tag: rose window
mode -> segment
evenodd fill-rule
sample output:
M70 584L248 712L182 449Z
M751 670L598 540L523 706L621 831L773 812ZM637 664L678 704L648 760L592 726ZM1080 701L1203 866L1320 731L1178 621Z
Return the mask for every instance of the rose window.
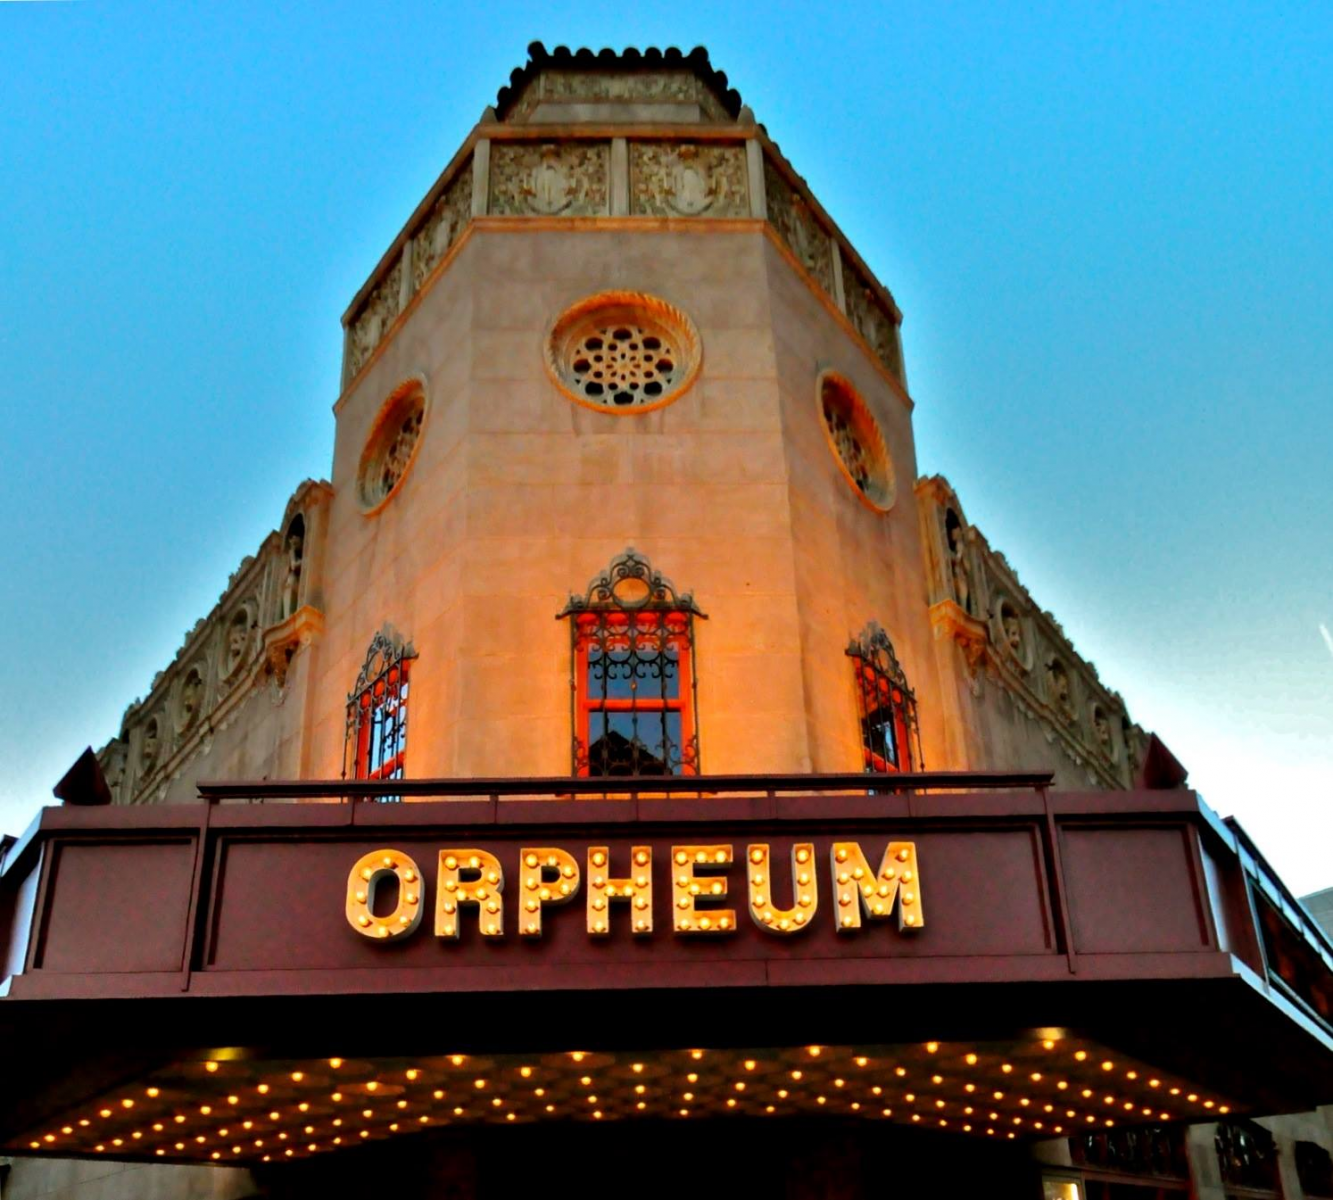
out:
M559 386L572 398L593 408L616 412L631 412L661 405L675 398L691 383L699 365L699 339L686 314L654 297L629 293L608 293L589 298L569 310L558 320L547 343L547 365Z
M411 380L397 389L385 403L363 454L358 476L360 497L364 509L369 512L377 510L397 489L412 463L418 444L424 416L425 398L421 383Z
M821 377L819 390L820 410L826 435L844 475L867 504L880 511L885 511L893 504L894 492L890 463L879 426L863 400L847 380L833 372L827 372Z

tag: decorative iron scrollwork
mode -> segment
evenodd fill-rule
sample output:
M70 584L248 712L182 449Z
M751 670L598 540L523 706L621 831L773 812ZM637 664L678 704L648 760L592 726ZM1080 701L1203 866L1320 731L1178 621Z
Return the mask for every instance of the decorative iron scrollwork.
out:
M865 770L870 774L907 770L921 770L924 766L917 717L916 699L887 633L877 622L870 621L860 635L851 639L845 653L855 661L856 687Z
M693 619L704 616L689 593L682 593L632 547L613 559L607 570L594 577L583 596L571 596L559 618L571 618L572 660L573 771L578 775L637 776L692 774L699 772L696 672L694 666Z
M347 700L342 778L358 779L398 779L404 777L408 711L410 661L416 657L415 649L386 627L374 635L368 647L365 660Z

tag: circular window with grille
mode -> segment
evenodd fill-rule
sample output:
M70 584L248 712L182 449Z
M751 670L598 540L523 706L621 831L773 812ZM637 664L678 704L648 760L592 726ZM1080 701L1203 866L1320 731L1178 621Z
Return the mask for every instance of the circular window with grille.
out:
M880 428L863 399L846 378L834 371L826 371L819 377L818 390L820 413L825 433L842 473L863 501L876 511L885 512L893 505L895 491L891 465Z
M608 292L589 297L570 308L557 320L546 342L546 362L553 379L565 394L581 404L604 412L636 413L664 405L678 398L693 382L700 364L700 341L694 325L682 311L660 299L640 293Z
M399 488L414 460L419 443L425 408L425 394L422 381L414 379L401 384L384 402L363 452L358 472L358 491L363 510L367 515L379 511Z

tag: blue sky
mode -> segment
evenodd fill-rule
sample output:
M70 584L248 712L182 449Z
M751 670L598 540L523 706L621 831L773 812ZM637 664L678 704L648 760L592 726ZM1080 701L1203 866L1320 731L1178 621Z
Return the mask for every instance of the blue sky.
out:
M6 563L0 587L6 651L0 663L0 828L19 832L82 747L101 744L268 530L300 479L328 474L343 308L529 43L705 46L901 304L921 470L949 475L968 512L1146 726L1163 734L1214 808L1237 814L1297 890L1333 885L1326 849L1333 816L1333 651L1319 631L1333 625L1333 12L1328 5L1128 4L751 5L347 4L116 5L0 3L0 358Z

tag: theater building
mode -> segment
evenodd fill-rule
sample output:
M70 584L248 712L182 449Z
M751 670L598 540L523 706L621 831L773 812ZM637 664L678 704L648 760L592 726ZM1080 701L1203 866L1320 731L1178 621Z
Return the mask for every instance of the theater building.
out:
M1333 946L1240 829L1206 808L1161 740L1141 729L938 476L918 474L897 303L704 52L548 52L537 44L446 167L348 307L331 480L302 482L276 525L102 749L75 763L35 825L0 855L0 1149L11 1158L4 1199L369 1194L470 1198L527 1194L1110 1197L1331 1196Z

